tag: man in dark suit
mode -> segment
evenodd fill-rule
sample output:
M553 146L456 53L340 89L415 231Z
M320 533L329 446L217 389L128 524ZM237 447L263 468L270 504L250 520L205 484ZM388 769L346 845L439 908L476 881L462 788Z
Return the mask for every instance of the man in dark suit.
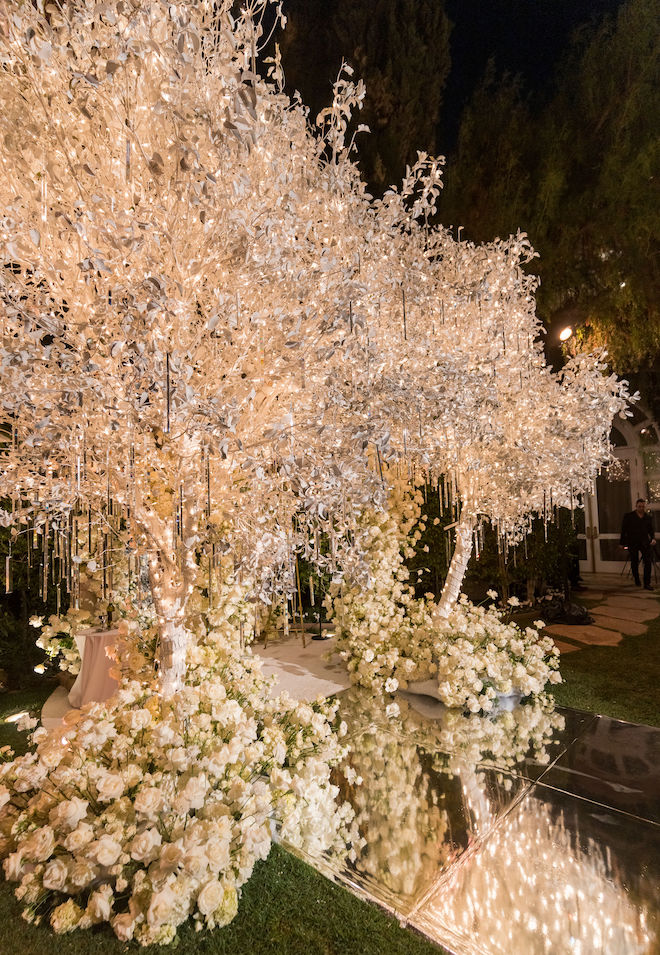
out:
M652 550L655 544L652 515L646 512L646 501L641 498L636 501L635 510L624 515L620 541L622 546L628 550L632 574L637 586L641 586L639 575L639 560L640 554L643 562L644 588L652 591L651 582Z

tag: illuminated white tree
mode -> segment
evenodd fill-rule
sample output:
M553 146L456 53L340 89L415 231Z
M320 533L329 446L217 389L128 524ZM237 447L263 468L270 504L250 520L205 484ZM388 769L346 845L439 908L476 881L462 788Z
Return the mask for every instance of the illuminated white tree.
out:
M3 139L0 148L2 347L2 415L7 441L1 492L14 498L18 520L32 514L67 540L82 510L96 523L109 524L118 510L128 522L127 545L146 554L161 633L163 687L169 692L179 684L185 664L185 615L201 549L228 527L237 564L253 575L286 564L295 543L293 521L333 521L333 513L351 514L353 500L362 505L371 483L362 447L374 437L368 423L344 415L355 377L363 366L358 338L349 339L357 241L343 221L349 205L369 207L351 162L340 162L346 113L361 93L348 79L340 80L323 139L309 134L304 112L280 93L278 64L269 83L252 70L266 0L255 0L233 21L229 4L135 4L110 10L85 1L37 12L30 6L4 9L1 38Z
M122 544L148 556L154 602L160 619L163 685L168 693L179 685L185 665L187 600L198 576L200 552L230 545L237 564L265 595L297 546L310 550L311 527L322 525L333 539L332 563L343 546L345 567L360 557L349 548L355 515L384 493L379 459L400 454L448 476L463 507L456 551L440 610L442 616L458 593L477 515L486 515L513 533L551 492L557 502L583 489L606 453L607 415L621 407L621 386L590 365L560 384L543 365L533 309L533 283L520 268L531 252L523 236L477 248L429 226L440 185L440 165L422 155L398 190L373 203L366 194L346 141L347 120L362 92L346 72L339 76L332 106L320 116L321 136L311 135L304 110L283 96L278 61L266 82L254 70L266 0L252 0L234 21L230 3L135 4L110 10L83 0L42 13L30 6L3 9L1 103L5 127L0 149L2 348L2 416L8 441L0 493L13 497L17 520L33 517L62 538L65 554L82 510L118 535L118 514L128 526ZM571 440L570 466L562 472L567 437Z
M479 246L454 239L446 229L427 230L425 222L434 211L438 167L422 158L409 177L418 196L416 209L403 228L404 210L396 212L398 241L386 272L387 281L373 282L371 287L379 299L379 320L372 334L382 363L374 392L382 398L383 420L393 430L392 445L433 473L443 475L459 508L454 556L436 613L441 620L447 617L457 598L472 550L478 520L486 518L496 526L505 542L520 539L535 514L549 518L553 505L577 507L579 495L589 490L600 467L610 459L609 433L614 415L625 413L629 396L626 383L607 373L602 355L579 356L557 374L546 364L534 299L536 280L522 269L536 255L523 234ZM383 201L389 214L399 205L399 197L391 192ZM398 350L384 348L379 339L398 340Z

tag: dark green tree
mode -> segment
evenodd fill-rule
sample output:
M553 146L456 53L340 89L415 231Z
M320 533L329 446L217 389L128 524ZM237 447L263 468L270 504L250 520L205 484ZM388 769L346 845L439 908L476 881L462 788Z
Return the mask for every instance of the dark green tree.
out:
M655 363L660 355L659 258L660 207L657 174L660 163L660 140L657 134L660 111L660 22L654 0L630 0L615 16L578 32L556 76L554 93L549 101L530 100L520 80L506 75L497 81L491 68L466 109L462 119L457 152L450 165L441 213L444 220L463 223L470 238L485 239L520 227L527 232L542 258L534 264L541 277L538 310L548 324L575 323L590 345L606 345L615 368L626 372Z

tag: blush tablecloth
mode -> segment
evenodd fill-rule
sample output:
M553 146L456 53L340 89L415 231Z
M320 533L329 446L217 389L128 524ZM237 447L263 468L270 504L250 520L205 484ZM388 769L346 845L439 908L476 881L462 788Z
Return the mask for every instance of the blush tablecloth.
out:
M118 683L109 673L112 663L106 655L106 647L114 643L118 634L118 630L91 630L82 632L75 637L82 660L81 669L69 694L69 702L72 707L78 708L89 702L104 702L118 690Z

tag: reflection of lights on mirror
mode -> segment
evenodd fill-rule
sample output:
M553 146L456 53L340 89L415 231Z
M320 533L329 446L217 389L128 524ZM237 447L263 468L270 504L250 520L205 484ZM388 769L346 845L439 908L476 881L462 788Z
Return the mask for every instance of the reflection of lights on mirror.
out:
M28 717L29 713L26 711L22 711L9 716L5 718L5 723L16 723L20 721L24 717Z
M559 333L559 340L563 342L567 341L573 334L573 330L571 326L567 326Z

